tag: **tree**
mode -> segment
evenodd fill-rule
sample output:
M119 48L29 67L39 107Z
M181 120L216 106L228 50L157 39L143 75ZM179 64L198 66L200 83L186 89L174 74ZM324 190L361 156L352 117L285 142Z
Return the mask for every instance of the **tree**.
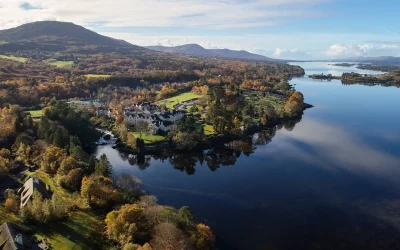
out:
M82 179L81 194L82 198L84 198L88 206L96 208L108 208L112 206L119 199L119 195L118 191L114 188L113 183L111 179L96 175L87 176Z
M290 116L295 116L302 112L303 111L304 103L304 97L302 93L298 92L294 92L289 99L285 106L285 112Z
M111 177L113 173L113 168L106 155L104 154L102 154L97 162L96 161L95 168L95 172L97 175L101 175L105 177Z
M134 133L128 133L127 136L127 140L126 142L127 146L131 147L132 149L136 149L137 147L136 141L137 143L137 141L133 134Z
M69 137L68 132L65 128L61 127L58 126L55 131L51 136L53 145L60 148L64 148L68 145L69 141Z
M79 163L78 163L76 159L70 156L68 156L64 158L61 163L57 173L60 175L67 175L70 171L74 169L79 168L81 167Z
M70 171L69 171L68 175L60 177L59 182L62 187L71 191L79 191L81 186L82 180L84 176L84 172L82 169L76 168L78 169L73 169Z
M124 116L122 115L118 115L115 121L115 125L118 126L122 124L123 124L124 120Z
M66 152L62 149L54 146L51 146L46 149L42 157L41 165L41 169L47 173L51 174L55 174L60 166L61 163L66 156Z
M49 142L51 133L51 125L48 119L44 116L42 116L40 121L39 126L37 133L38 138L42 139L48 142Z
M0 157L0 174L7 174L12 170L13 166L9 159L7 158Z
M143 133L147 133L149 130L149 126L147 122L143 121L138 121L136 125L135 126L135 131L139 133L139 136L141 140L142 138Z
M199 141L197 140L196 135L195 133L182 132L178 132L173 138L174 142L177 144L177 148L183 150L190 150L194 148L198 145Z
M7 199L6 200L4 205L6 210L9 212L16 214L18 213L20 207L20 203L19 200L15 197L11 197Z
M139 207L135 204L128 204L123 206L122 206L120 210L115 210L107 214L105 221L106 227L106 233L108 238L114 240L118 242L123 246L128 243L133 243L140 233L144 233L141 229L145 223L145 219L143 215L143 209Z
M131 243L128 243L124 245L122 249L123 250L137 250L140 248L138 247L142 247L140 245Z
M195 225L196 219L191 209L187 206L184 206L180 208L178 212L178 218L179 224L183 230L188 230L193 229L193 228Z
M69 154L77 160L83 160L86 158L86 154L83 150L80 142L78 137L76 136L72 136L70 137L69 148Z
M214 235L209 227L203 224L198 224L196 227L196 231L192 233L191 240L196 248L197 249L206 250L210 250L215 248L215 241L216 239Z
M150 243L155 250L182 250L193 249L193 248L186 236L186 235L173 224L171 223L162 223L156 227L154 236Z
M142 184L141 180L136 177L132 175L126 174L120 174L116 179L116 185L126 200L133 201L138 197L139 197L144 194L144 192L142 188Z

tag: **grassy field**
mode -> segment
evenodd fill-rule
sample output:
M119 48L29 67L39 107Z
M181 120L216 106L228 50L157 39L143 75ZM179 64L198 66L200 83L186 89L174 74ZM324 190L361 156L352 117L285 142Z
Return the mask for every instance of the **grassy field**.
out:
M67 250L99 249L100 242L102 237L101 233L104 232L104 227L103 218L89 212L79 211L75 211L70 214L68 219L64 222L53 223L43 226L39 226L36 228L37 232L35 235L38 240L43 239L51 245L52 249ZM93 240L95 237L96 241Z
M62 68L72 67L74 64L74 62L72 61L59 61L55 59L47 59L49 60L45 60L44 62L50 65Z
M0 58L5 59L11 60L24 63L25 62L28 60L27 58L19 57L12 56L0 55Z
M191 92L185 92L187 93L183 93L177 96L162 100L157 103L162 104L164 104L165 103L168 109L173 109L174 105L187 101L198 98L203 97L200 95L198 95Z
M32 118L40 118L42 115L42 110L33 110L29 111L29 112Z
M163 136L147 134L143 133L142 136L143 141L144 139L145 144L150 144L158 142L166 141L166 138ZM140 138L140 134L136 132L135 132L132 134L136 137L134 138Z
M85 77L90 78L108 78L112 76L112 75L97 74L89 74L85 75Z

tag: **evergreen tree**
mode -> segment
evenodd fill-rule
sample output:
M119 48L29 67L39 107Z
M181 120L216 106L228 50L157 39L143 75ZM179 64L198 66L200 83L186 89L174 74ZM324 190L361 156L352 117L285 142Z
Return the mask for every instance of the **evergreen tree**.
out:
M95 168L95 173L102 176L107 177L107 178L112 176L113 172L113 168L106 155L104 154L102 154L97 162L96 161Z

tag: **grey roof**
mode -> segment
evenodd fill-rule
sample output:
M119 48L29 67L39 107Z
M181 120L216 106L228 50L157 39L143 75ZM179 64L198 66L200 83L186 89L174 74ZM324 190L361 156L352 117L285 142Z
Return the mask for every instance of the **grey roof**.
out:
M15 250L28 249L24 244L28 243L27 242L25 238L25 241L23 238L23 245L19 244L15 240L18 235L22 235L23 230L17 226L11 223L7 222L0 226L0 249L3 250Z

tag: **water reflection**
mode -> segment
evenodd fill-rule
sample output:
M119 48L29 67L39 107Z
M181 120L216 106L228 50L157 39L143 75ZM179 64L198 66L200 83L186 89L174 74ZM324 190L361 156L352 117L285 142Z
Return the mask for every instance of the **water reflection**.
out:
M365 175L369 175L391 181L397 185L400 180L400 158L385 152L381 149L374 147L356 136L352 132L337 125L329 124L318 120L306 119L295 128L297 129L290 133L283 131L280 135L280 145L291 152L290 156L295 157L299 160L306 160L312 164L326 168L337 169L337 168L358 174Z

